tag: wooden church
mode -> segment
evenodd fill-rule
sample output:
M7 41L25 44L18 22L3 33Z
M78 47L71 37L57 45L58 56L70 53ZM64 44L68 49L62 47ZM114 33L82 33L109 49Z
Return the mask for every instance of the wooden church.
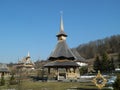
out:
M31 59L29 52L28 51L28 55L20 60L18 62L17 67L16 65L17 69L27 70L31 70L34 69L34 64Z
M67 35L64 31L63 20L61 15L60 24L60 30L58 34L56 36L58 40L57 44L54 50L53 51L50 55L48 59L48 63L43 66L46 68L47 68L48 72L49 75L53 76L54 79L59 80L78 80L76 79L80 78L80 74L79 70L80 64L79 66L76 62L77 59L78 61L78 58L76 56L68 46L66 42L66 39Z

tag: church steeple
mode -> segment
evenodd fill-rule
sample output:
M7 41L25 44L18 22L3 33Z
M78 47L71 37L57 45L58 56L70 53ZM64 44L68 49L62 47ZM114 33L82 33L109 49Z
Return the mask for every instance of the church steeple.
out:
M62 16L61 14L60 23L60 31L64 31L63 20Z
M27 58L28 57L30 57L30 54L28 50Z
M64 31L64 29L62 16L61 14L60 23L60 30L58 34L57 33L58 42L54 50L51 54L49 58L47 59L50 60L66 60L64 59L71 60L75 60L76 58L74 54L73 54L71 50L68 46L66 42L66 38L67 36Z
M63 22L62 14L61 12L60 24L60 31L56 36L58 37L58 41L62 40L66 40L67 35L66 35L64 31L64 27Z
M30 60L30 54L28 50L28 53L26 57L26 60Z
M30 55L29 50L28 53L26 57L26 63L30 63L31 62L30 59L31 58Z

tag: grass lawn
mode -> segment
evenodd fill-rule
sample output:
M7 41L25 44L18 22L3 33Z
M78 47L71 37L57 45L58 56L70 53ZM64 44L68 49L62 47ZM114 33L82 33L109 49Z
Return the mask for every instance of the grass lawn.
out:
M24 81L20 84L22 85L12 85L0 86L0 90L67 90L69 88L76 88L77 87L78 88L89 89L93 90L91 89L97 89L97 88L92 82L86 83L72 82L38 82L28 81ZM104 88L103 88L102 90L109 90ZM78 90L82 90L80 89L75 89Z

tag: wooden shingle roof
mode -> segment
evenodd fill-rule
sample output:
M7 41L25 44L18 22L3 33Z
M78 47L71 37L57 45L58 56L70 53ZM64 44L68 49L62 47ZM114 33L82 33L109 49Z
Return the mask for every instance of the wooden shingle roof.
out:
M67 35L63 30L59 30L61 31L56 35L58 37L62 35L67 37Z
M84 58L80 55L76 49L71 49L71 50L75 56L77 61L80 61L85 62L85 58Z
M75 56L72 52L71 50L67 45L66 41L64 40L62 40L58 42L55 49L54 50L50 55L48 59L49 60L63 59L74 60L75 60L76 57Z
M75 67L79 67L79 66L76 62L67 60L61 60L63 61L59 60L55 60L57 61L53 61L48 63L43 66L46 67L70 67L68 66L73 67L71 66Z
M1 64L0 62L0 72L9 72L9 69L6 64Z

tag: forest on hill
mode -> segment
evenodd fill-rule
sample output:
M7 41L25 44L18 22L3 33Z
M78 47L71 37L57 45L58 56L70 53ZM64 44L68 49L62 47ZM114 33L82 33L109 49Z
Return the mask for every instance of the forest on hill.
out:
M85 59L93 58L97 55L101 55L100 56L105 52L109 54L114 53L120 53L120 35L112 35L114 36L103 38L105 39L101 39L94 41L92 41L88 43L80 45L79 46L75 48L79 53L82 57L87 58Z

